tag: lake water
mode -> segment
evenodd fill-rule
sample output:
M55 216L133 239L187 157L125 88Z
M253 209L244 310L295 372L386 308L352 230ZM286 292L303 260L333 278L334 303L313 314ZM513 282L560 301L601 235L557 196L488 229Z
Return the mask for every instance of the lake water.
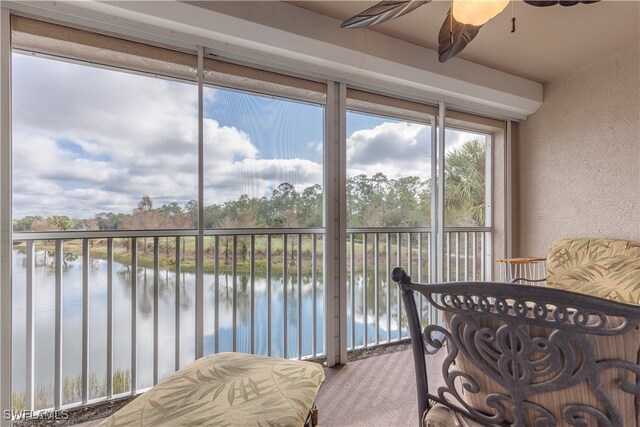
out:
M49 402L53 400L55 304L55 272L52 266L53 257L37 250L34 277L35 349L35 390L48 394ZM316 308L316 354L324 353L324 299L322 274L316 278L316 297L314 302L312 276L302 276L302 300L298 302L297 277L291 270L287 282L287 357L296 357L298 353L298 304L302 304L302 357L312 355L312 316L314 303ZM73 381L81 376L82 364L82 258L67 261L63 274L63 352L62 377ZM106 384L107 306L107 264L105 260L91 259L89 275L89 372L100 384ZM137 388L153 386L153 309L154 269L138 268L137 276ZM131 332L131 273L129 265L113 262L113 370L130 370ZM13 392L25 392L26 255L14 249L13 259ZM159 270L159 352L158 369L160 380L175 371L175 271ZM180 366L194 360L195 340L195 273L182 273L180 279ZM221 273L218 277L219 301L219 352L232 351L232 315L233 277ZM250 353L250 277L239 275L237 279L237 351ZM271 355L283 358L283 331L284 317L282 277L271 277ZM267 279L256 274L255 282L255 354L267 355ZM205 326L204 349L206 355L214 352L215 274L205 274ZM363 345L363 279L359 275L355 280L355 345ZM380 341L387 340L386 283L379 283ZM374 282L368 279L368 342L375 342L374 313ZM391 288L391 339L397 339L396 306L396 286ZM67 397L63 404L78 400L72 392L64 392ZM101 397L96 388L92 388L91 398ZM350 331L351 316L349 312L347 322ZM352 338L348 332L348 346Z

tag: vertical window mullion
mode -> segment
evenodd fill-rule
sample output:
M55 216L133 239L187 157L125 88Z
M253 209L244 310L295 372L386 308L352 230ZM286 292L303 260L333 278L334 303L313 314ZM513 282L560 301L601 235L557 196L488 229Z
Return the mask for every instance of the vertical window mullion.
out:
M484 226L493 229L493 208L494 204L493 195L493 183L494 169L493 148L494 138L492 134L486 136L487 145L485 157L486 161L485 180L485 204L486 208L485 215L485 222ZM504 239L505 252L504 253L507 257L511 256L511 247L510 243L511 235L509 231L510 217L511 215L509 203L509 194L511 186L509 182L509 162L505 159L504 168L505 178L505 216L504 221L506 233ZM488 277L483 280L493 280L493 250L492 246L494 232L491 230L488 246L485 254L486 260L482 260L487 264ZM509 143L505 143L505 156L508 156L508 151ZM509 127L511 122L507 122ZM509 134L506 138L510 138Z
M437 268L436 277L439 282L444 280L444 208L445 194L444 196L445 186L444 184L445 176L445 120L446 108L445 103L441 101L439 104L438 127L437 167L438 165L437 193L438 214L437 223L437 230L433 230L437 233Z
M438 165L437 160L437 153L438 149L437 140L438 133L437 128L437 120L435 116L432 116L431 123L431 194L431 220L430 249L429 258L430 256L429 280L432 282L437 282L439 278L437 264L440 258L440 254L435 250L438 246L437 241L437 186L437 169Z
M11 38L10 10L3 7L0 11L0 142L0 253L0 336L2 344L0 348L0 407L4 409L10 409L12 388L11 380L12 368L11 364L12 354L12 229L12 178L11 161L12 157L11 132ZM0 425L11 425L10 421L2 419Z
M203 62L203 54L204 48L198 45L198 69L197 73L198 81L198 217L196 251L196 281L195 346L195 358L198 359L204 355L204 267L203 263L204 249L204 137L203 133L204 129L204 116L203 81L204 77Z
M346 85L334 82L327 82L327 101L325 113L324 188L324 225L326 234L324 256L325 276L324 274L325 290L325 350L328 366L347 362L346 321L346 197L346 180Z

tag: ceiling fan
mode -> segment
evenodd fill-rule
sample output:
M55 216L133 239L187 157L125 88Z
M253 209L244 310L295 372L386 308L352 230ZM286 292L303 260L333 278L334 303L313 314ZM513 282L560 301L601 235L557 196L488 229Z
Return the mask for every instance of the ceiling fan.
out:
M440 30L438 39L439 45L438 49L439 61L443 63L460 53L475 37L484 24L501 12L511 0L451 0L452 5ZM341 28L353 29L374 25L405 15L423 5L431 2L431 0L405 0L403 1L382 1L347 20L342 23ZM527 4L539 7L546 7L559 4L563 6L571 6L581 3L594 3L601 0L590 0L568 1L561 0L549 1L523 0ZM511 32L515 32L515 17L512 17L512 27Z

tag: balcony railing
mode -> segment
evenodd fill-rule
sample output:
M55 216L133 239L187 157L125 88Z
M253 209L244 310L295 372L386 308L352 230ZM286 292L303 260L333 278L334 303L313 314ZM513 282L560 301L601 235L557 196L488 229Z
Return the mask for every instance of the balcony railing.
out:
M406 320L401 301L401 296L396 286L390 279L391 271L394 266L403 266L415 281L428 282L432 277L433 255L430 228L410 228L365 228L348 230L348 281L347 285L348 349L372 346L395 341L409 337ZM445 229L443 271L445 280L485 280L486 248L491 229L487 227L471 227L457 228L451 227ZM423 317L423 322L429 322L428 306L419 300L419 311Z
M195 301L197 230L110 231L15 233L13 272L13 410L31 410L67 408L143 391L195 358L196 340L207 354L223 351L239 351L288 358L311 358L324 356L324 229L239 229L231 230L205 230L203 253L204 301ZM348 349L367 347L402 339L408 336L398 288L390 282L390 270L400 264L419 281L428 281L432 265L431 231L427 228L348 229L347 254L347 289ZM485 279L485 252L491 228L446 228L444 238L444 277L451 280ZM196 310L203 310L204 336L195 336ZM420 312L428 319L427 305L420 302Z

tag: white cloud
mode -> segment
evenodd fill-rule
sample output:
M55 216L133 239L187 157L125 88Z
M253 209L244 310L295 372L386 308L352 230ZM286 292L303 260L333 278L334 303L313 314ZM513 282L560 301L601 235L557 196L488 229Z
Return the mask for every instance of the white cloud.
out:
M370 129L359 130L352 133L347 140L347 150L348 176L363 174L371 176L382 171L390 180L405 176L417 176L424 180L430 179L431 169L431 127L419 124L404 122L385 122ZM482 136L462 131L447 129L445 137L447 153L459 148L472 138Z
M318 163L304 159L255 159L247 158L242 160L219 165L215 174L205 174L205 204L220 203L229 200L237 199L240 195L245 194L258 197L271 195L272 191L280 184L284 182L291 183L299 191L322 181L323 166Z
M14 216L18 218L30 214L89 217L101 212L130 212L144 194L151 196L157 206L175 201L182 204L197 197L197 154L198 148L197 91L194 85L14 54L13 113L13 189ZM322 181L322 163L300 158L280 159L261 158L260 149L242 129L207 118L204 123L205 204L220 203L237 198L242 194L259 197L269 195L278 184L289 181L298 191ZM346 140L349 175L385 173L390 179L414 174L426 180L430 175L430 127L418 124L386 122L372 128L355 132ZM447 132L448 150L463 143L466 135L455 132ZM323 145L318 140L304 143L308 152L322 153ZM206 102L216 102L218 91L206 90ZM285 153L294 153L291 146L282 146Z
M220 127L216 121L211 119L206 119L204 125L205 151L205 161L210 165L216 165L220 163L225 163L231 159L256 158L258 151L257 147L250 141L250 137L245 133L233 127Z
M197 91L193 85L19 55L14 55L13 159L14 215L17 219L28 214L52 215L63 214L78 217L89 217L100 212L130 212L143 195L150 195L157 206L174 201L181 203L197 198ZM269 195L274 187L284 181L289 181L300 189L321 181L322 165L303 159L274 160L260 158L259 150L248 134L232 126L222 126L214 119L204 119L205 150L206 203L219 203L236 198L244 193L254 196ZM208 90L207 101L215 101L215 90Z
M418 124L402 122L385 122L371 129L359 130L350 135L347 140L347 149L348 175L353 176L361 173L372 175L378 172L382 172L389 178L395 178L412 175L427 179L430 175L431 132L429 127Z
M445 150L447 154L452 152L460 148L465 144L471 140L475 138L479 139L484 140L484 136L480 134L476 134L468 132L450 129L447 129L445 137L446 147L445 145Z

